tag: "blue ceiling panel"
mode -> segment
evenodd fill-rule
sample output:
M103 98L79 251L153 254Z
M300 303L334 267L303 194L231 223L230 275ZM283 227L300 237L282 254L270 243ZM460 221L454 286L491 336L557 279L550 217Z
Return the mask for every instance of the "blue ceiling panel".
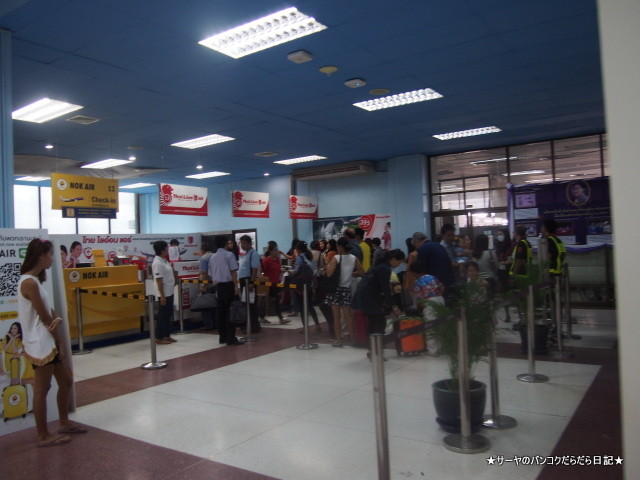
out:
M22 154L42 154L43 142L56 143L56 154L84 161L100 159L108 155L128 155L128 146L136 145L139 166L163 166L169 170L156 178L185 182L184 175L195 171L195 163L228 168L233 176L194 184L199 185L259 177L266 168L274 175L289 173L296 166L278 166L253 154L268 150L278 153L276 159L312 154L329 156L317 165L369 158L375 160L413 153L434 154L603 131L604 119L595 0L496 0L407 1L390 3L386 0L298 0L296 7L327 25L329 29L236 60L197 44L203 38L291 5L281 0L189 0L138 0L134 2L35 0L0 7L0 26L14 31L14 103L22 105L46 95L85 106L76 113L102 119L86 127L64 121L69 115L38 126L14 121L15 149ZM354 107L351 103L374 98L368 90L387 87L391 94L430 87L445 95L442 99L373 112ZM503 133L440 143L432 134L496 124ZM173 142L213 133L227 134L238 140L195 150L170 147ZM285 55L301 48L313 53L313 61L298 65L287 60ZM345 87L345 79L363 77L368 84L356 90ZM329 77L317 71L324 65L334 65L340 69Z

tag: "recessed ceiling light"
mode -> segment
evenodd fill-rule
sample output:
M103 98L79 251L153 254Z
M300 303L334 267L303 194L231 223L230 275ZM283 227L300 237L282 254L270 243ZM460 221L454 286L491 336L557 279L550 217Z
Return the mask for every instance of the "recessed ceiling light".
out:
M192 149L199 148L211 145L228 141L234 140L236 139L231 137L215 134L211 135L200 137L171 144L173 146L184 148Z
M196 168L197 169L201 170L203 167L202 165L197 165Z
M307 62L313 60L313 55L305 50L298 50L287 55L287 59L294 63L299 64Z
M354 103L354 106L370 111L399 106L435 99L444 97L439 93L429 88L391 95L375 99Z
M498 127L492 126L484 127L466 130L441 134L434 135L432 136L440 140L446 140L465 137L486 134L492 133L496 133L502 131Z
M23 176L15 179L19 181L37 182L46 180L50 180L50 177L44 176Z
M389 93L390 90L385 88L380 88L376 89L373 89L369 91L369 94L374 95L384 95L388 93Z
M238 58L324 30L326 26L315 21L315 19L299 12L296 8L292 7L274 13L204 39L197 43L234 58Z
M45 145L45 149L53 149L54 147L54 146L50 144L46 144L48 145Z
M354 78L346 81L344 83L347 87L352 88L359 88L363 86L367 83L364 79L360 78Z
M545 170L527 170L523 171L511 172L510 174L504 173L501 175L505 176L509 176L507 175L514 176L529 175L536 174L540 174L545 173Z
M545 178L543 179L525 180L525 183L548 183L553 181L553 179L551 178Z
M270 173L266 172L264 174L265 178L266 176L270 176Z
M128 157L130 161L135 161L136 159L137 158L133 155L131 155Z
M148 183L135 183L133 184L120 186L119 188L122 189L131 189L147 187L155 185L156 184Z
M321 67L318 71L327 75L327 76L331 76L331 74L336 72L337 70L338 72L338 67L329 65L330 66L325 66Z
M115 159L108 159L96 162L82 166L81 168L98 169L103 169L110 168L121 165L127 164L132 162L131 160Z
M274 163L278 164L287 165L300 163L319 160L326 159L327 157L320 156L316 155L310 155L312 156L307 156L289 159L276 161Z
M46 97L15 111L11 114L13 119L38 123L43 123L66 114L83 108L83 106L71 104L66 102L50 99Z
M230 175L230 173L214 171L210 172L207 172L198 174L188 175L184 178L202 179L221 176Z

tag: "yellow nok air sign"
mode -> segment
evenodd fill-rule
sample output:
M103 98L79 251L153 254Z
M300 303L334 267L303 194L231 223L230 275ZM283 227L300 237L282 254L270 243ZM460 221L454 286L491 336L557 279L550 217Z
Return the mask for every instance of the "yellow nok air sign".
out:
M53 173L51 176L52 208L60 211L63 207L103 209L109 209L118 210L118 180L65 174Z

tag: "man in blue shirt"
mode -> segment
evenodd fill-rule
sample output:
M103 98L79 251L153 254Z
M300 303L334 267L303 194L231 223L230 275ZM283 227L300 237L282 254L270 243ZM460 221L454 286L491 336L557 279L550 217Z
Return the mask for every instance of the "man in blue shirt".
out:
M243 286L242 295L245 297L240 299L245 302L248 288L250 299L249 306L251 322L251 332L256 333L261 330L261 326L258 320L257 305L257 291L253 283L256 279L260 268L260 255L253 249L251 236L247 235L243 235L240 239L240 244L241 248L245 253L241 260L238 272L238 277L242 288Z
M235 295L239 295L239 289L237 279L238 264L233 253L225 249L227 239L223 236L218 236L215 240L216 251L209 260L208 271L212 282L216 285L217 297L219 343L230 345L238 345L243 343L236 338L235 333L235 324L229 323L230 307Z
M344 230L343 235L348 241L350 249L348 253L353 254L362 264L363 258L363 253L361 247L356 239L356 235L353 229L348 228Z
M211 246L208 241L203 241L201 245L201 252L202 254L199 260L199 278L201 282L207 281L211 281L208 275L208 266L209 260L213 255ZM216 309L208 309L201 312L203 323L203 330L208 331L214 330L216 328L215 319ZM209 283L200 285L200 293L215 293L215 288Z

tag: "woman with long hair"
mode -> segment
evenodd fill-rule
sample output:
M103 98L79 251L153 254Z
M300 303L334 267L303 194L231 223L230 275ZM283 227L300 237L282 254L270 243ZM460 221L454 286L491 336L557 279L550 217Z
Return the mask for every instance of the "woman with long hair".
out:
M18 285L18 308L23 330L23 342L26 358L34 365L35 373L33 408L36 424L38 440L37 446L42 447L60 445L70 441L69 433L86 433L86 428L68 419L68 408L73 379L71 372L65 361L65 355L61 348L63 341L60 331L61 319L52 308L46 291L42 284L46 278L46 270L50 268L53 262L54 249L50 240L34 239L29 244L20 271L21 275ZM58 387L57 401L59 416L58 434L49 433L47 422L47 410L46 397L50 387L52 377L55 377Z
M324 302L332 306L332 311L334 324L333 331L334 331L333 346L337 347L341 347L342 319L346 323L351 342L355 342L355 332L351 308L352 288L352 277L363 276L364 270L359 260L352 254L348 253L349 241L344 237L340 237L337 241L337 253L331 260L327 267L327 276L332 276L336 268L340 269L338 286L335 292L327 294Z
M489 237L485 234L476 235L474 249L472 253L472 259L477 263L478 269L478 276L487 283L488 299L493 299L496 289L496 275L498 268L498 260L495 252L489 249Z

